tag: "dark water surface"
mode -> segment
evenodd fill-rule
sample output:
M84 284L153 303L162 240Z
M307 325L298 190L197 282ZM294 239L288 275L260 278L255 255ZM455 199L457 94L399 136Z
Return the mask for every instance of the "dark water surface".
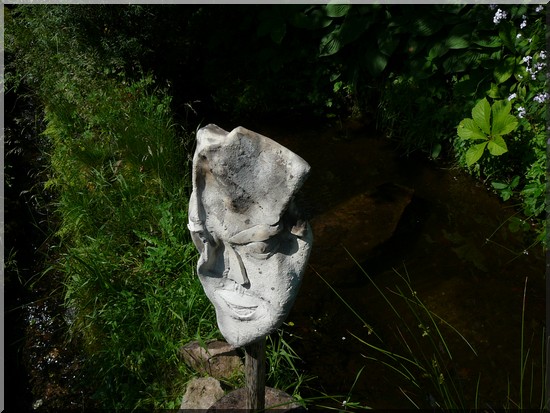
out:
M533 234L509 231L508 221L516 212L509 203L504 203L481 183L456 168L446 167L419 157L403 157L392 142L374 134L367 128L347 128L291 130L283 125L261 126L254 130L278 141L304 158L313 168L302 195L314 233L314 243L310 264L297 300L288 320L287 330L298 338L293 343L309 373L318 377L310 384L329 394L353 395L350 400L369 406L381 408L412 407L398 387L407 388L407 382L381 365L365 358L376 355L352 335L404 355L401 341L397 340L399 323L387 304L346 252L345 247L385 292L407 289L398 274L409 277L412 288L427 307L457 329L477 352L476 356L458 335L449 330L443 336L453 355L453 360L447 368L454 376L444 378L462 386L467 407L473 407L479 377L479 407L502 407L506 401L509 383L511 399L518 401L522 307L525 283L527 278L525 318L525 351L530 347L525 393L529 393L532 362L535 367L532 398L540 401L542 365L541 358L541 342L545 320L544 255L541 245L530 248ZM344 299L385 340L383 345L373 337L358 319L323 282L319 275L329 282ZM421 339L423 331L396 295L388 293L412 330L417 329ZM437 397L427 388L413 392L429 407ZM315 391L305 391L304 397L318 396ZM430 354L434 349L426 342L425 353Z

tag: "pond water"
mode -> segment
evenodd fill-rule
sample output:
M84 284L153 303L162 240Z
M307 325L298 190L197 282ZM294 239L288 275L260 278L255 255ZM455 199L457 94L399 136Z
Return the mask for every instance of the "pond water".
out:
M529 234L509 231L506 221L516 212L477 181L452 167L444 167L419 157L403 157L392 142L368 131L374 129L350 124L332 128L304 122L276 123L263 120L242 125L281 142L311 164L312 171L299 200L305 209L314 232L314 248L301 290L287 322L285 337L303 360L298 366L314 377L301 392L304 398L320 396L322 392L331 395L343 395L333 402L324 399L323 404L339 407L349 394L349 401L376 408L411 407L400 388L428 405L438 396L427 390L410 390L410 384L378 362L367 359L374 355L360 339L402 354L403 350L396 334L404 328L352 257L356 260L382 290L388 292L405 322L422 337L423 331L399 298L388 291L404 286L399 274L408 275L412 287L426 307L446 320L464 336L476 351L476 356L455 333L444 338L455 356L448 368L455 375L452 379L464 386L467 403L472 402L480 373L479 393L481 401L497 408L505 402L509 378L515 400L519 375L522 304L525 281L528 277L525 322L525 345L531 347L530 360L536 364L535 377L541 374L540 340L545 319L544 256L541 246L529 248ZM72 407L77 400L85 397L81 390L68 389L79 363L78 354L71 355L62 342L58 326L51 323L51 309L34 294L37 303L21 316L34 326L35 344L47 340L47 348L40 351L27 341L27 353L44 359L31 361L38 368L31 372L31 380L56 393L60 403ZM59 370L61 388L52 389L45 376L39 379L40 369ZM371 325L385 343L376 341L364 322ZM348 304L343 303L319 276L328 282ZM228 130L236 125L218 124ZM362 321L346 306L354 308ZM28 407L31 400L20 401Z
M527 278L524 326L525 349L530 348L528 367L534 366L534 400L540 400L541 380L541 342L545 320L545 257L541 246L530 247L533 234L510 231L508 224L516 212L509 203L504 203L481 183L456 168L441 166L422 157L403 157L392 142L370 132L368 127L357 128L352 125L329 129L311 127L305 130L262 124L254 130L273 138L303 157L313 167L301 200L308 212L314 235L314 247L301 289L286 328L294 337L292 344L299 354L308 373L317 377L310 383L316 390L303 392L302 397L319 397L318 390L329 394L352 395L350 401L377 408L412 408L399 386L425 407L432 406L437 396L428 389L409 391L410 383L369 357L384 358L369 349L360 339L407 356L400 336L404 330L403 322L414 332L427 354L434 351L426 336L435 332L422 330L402 299L389 291L408 290L401 276L408 277L412 288L425 306L453 326L476 351L477 356L460 337L449 329L443 330L444 343L436 339L439 351L446 342L454 357L446 367L452 377L441 377L449 383L460 384L464 390L464 402L473 408L478 378L480 407L501 407L506 401L510 380L510 398L518 402L522 307L525 284ZM400 321L361 270L355 260L382 290L386 292L404 320ZM376 340L348 305L381 337L384 343ZM328 287L321 277L331 284L347 305Z

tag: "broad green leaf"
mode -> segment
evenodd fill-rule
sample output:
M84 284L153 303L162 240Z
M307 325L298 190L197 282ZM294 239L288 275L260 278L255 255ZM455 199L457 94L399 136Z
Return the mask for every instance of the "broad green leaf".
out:
M489 142L482 142L484 143L474 145L470 147L466 153L466 160L467 166L470 166L479 160L483 154L485 147L488 143Z
M470 140L468 139L475 140L488 140L487 136L483 133L475 123L473 119L467 118L461 121L458 126L457 129L458 136L463 139Z
M507 146L503 138L499 135L494 135L490 141L489 141L487 146L490 153L495 156L499 156L507 152L508 151Z
M351 8L351 4L331 3L326 5L326 10L327 16L330 17L336 18L345 16L349 11Z
M442 56L446 53L448 52L449 48L442 42L436 42L429 51L428 54L428 60L431 61L437 58Z
M451 49L462 49L467 48L470 44L470 39L472 35L473 29L470 24L460 24L453 27L449 34L448 38L446 40L446 45Z
M320 40L320 46L319 57L329 56L334 54L338 52L342 46L340 38L340 28L337 28L329 33Z
M451 36L446 39L445 45L450 49L464 49L468 47L470 43L465 37L457 36Z
M502 94L500 89L498 85L494 83L491 83L490 88L485 91L486 95L494 99L497 99L502 97Z
M387 65L388 61L387 56L384 55L379 51L373 48L373 49L367 51L365 55L365 64L367 68L371 75L375 77L379 75L384 70Z
M480 129L488 135L491 133L490 114L491 116L491 107L489 103L486 98L485 98L478 102L472 110L472 117L474 121Z
M491 184L493 187L494 188L500 190L505 189L509 187L509 184L500 182L493 181Z
M503 83L507 80L512 76L515 70L516 64L516 57L510 56L500 62L495 68L493 72L494 77L498 85L499 84Z
M511 106L511 102L507 100L501 100L493 102L492 111L492 125L491 134L494 136L500 135L504 135L509 133L516 129L518 122L516 117L510 114Z
M473 43L483 47L494 48L501 47L502 45L502 40L500 37L496 36L491 36L487 38L482 38L474 41Z
M438 31L443 27L443 22L439 19L428 16L418 18L412 23L411 32L418 35L423 36L430 36L434 34Z
M505 47L509 49L511 52L515 52L515 44L517 33L515 26L511 22L507 21L501 21L499 24L500 28L499 33L499 37L502 41Z

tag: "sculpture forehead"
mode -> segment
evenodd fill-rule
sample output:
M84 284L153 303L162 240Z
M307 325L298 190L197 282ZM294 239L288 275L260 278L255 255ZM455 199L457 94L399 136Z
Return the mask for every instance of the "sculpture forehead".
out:
M229 236L257 224L275 225L280 219L290 201L308 175L310 167L303 159L278 143L264 136L241 127L228 132L215 125L208 125L197 132L197 146L194 159L194 186L200 187L201 199L210 227L220 227Z

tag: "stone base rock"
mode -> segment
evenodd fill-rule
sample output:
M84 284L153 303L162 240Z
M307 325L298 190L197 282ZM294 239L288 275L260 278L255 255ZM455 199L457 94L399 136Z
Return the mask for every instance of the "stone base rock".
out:
M268 387L265 387L265 411L290 412L306 412L306 409L298 404L292 397L283 391ZM216 413L225 412L229 413L233 411L243 411L246 407L246 388L240 388L229 393L220 399L209 408L207 412L210 413Z
M204 377L202 378L196 378L190 381L188 385L181 405L180 410L187 413L196 412L203 412L223 397L224 392L220 385L220 383L217 379L210 377Z
M214 341L207 343L206 348L202 347L197 340L187 344L180 349L180 354L186 364L199 373L208 375L218 379L228 379L238 373L244 371L244 364L234 348L224 341Z

